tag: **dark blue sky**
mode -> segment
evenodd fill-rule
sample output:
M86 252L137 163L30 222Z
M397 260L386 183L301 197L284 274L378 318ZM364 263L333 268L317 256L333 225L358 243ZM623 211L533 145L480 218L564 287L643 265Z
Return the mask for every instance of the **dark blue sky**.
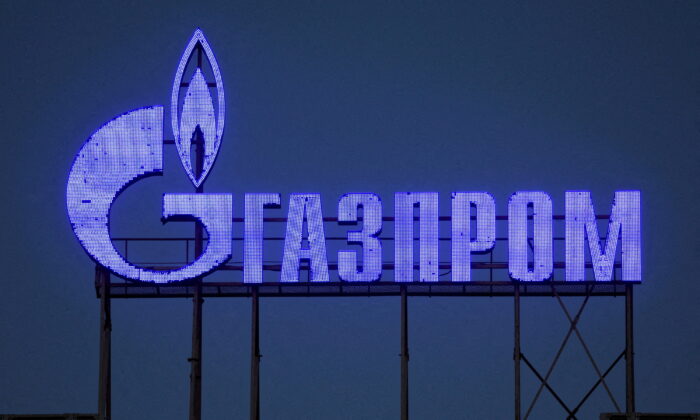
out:
M0 6L3 53L0 117L3 127L2 171L6 194L2 210L2 299L0 305L0 412L95 412L97 391L98 304L93 288L93 265L71 233L65 210L65 182L74 155L92 132L114 116L141 106L168 105L176 64L195 27L202 27L222 68L227 97L226 131L218 160L206 184L209 191L234 193L234 212L241 217L243 192L282 192L321 192L325 215L334 216L338 197L348 191L372 191L384 197L388 216L394 191L440 191L442 215L447 213L450 191L489 191L496 197L497 214L505 214L508 195L517 190L544 190L552 195L555 213L562 213L565 190L590 189L601 214L608 210L614 190L642 190L644 284L636 289L637 398L639 411L700 411L700 285L695 264L700 256L698 180L700 113L700 2L490 2L478 5L461 2L149 2L4 2ZM309 299L270 299L262 301L262 413L268 419L360 419L397 418L399 407L399 298ZM410 300L411 412L414 419L512 418L512 299L415 298ZM185 419L187 414L191 302L185 300L113 302L114 419ZM207 300L204 307L204 417L210 419L247 417L250 302L244 299ZM115 235L173 234L190 228L159 225L161 194L191 188L171 148L163 177L136 184L115 204L113 227ZM555 300L544 297L523 302L523 352L544 371L568 326ZM580 327L601 364L607 366L623 348L623 299L593 300ZM574 403L596 379L575 340L552 379ZM533 413L534 418L560 418L556 402L546 394ZM582 419L613 408L600 389ZM623 369L619 366L610 376L618 401L624 404ZM536 380L524 370L525 402L529 401Z

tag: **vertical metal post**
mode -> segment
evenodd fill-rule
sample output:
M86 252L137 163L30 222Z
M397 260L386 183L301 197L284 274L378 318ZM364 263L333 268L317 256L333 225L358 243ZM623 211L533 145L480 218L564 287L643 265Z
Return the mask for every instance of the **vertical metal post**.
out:
M201 420L201 376L202 348L202 309L203 303L201 279L196 279L193 297L193 319L192 342L192 350L191 357L187 360L191 363L190 384L190 391L189 420ZM195 230L195 256L200 257L203 247L203 234L201 224L197 223Z
M516 283L514 287L514 351L513 355L514 361L514 404L515 420L521 420L521 359L520 336L520 291L519 284Z
M100 286L100 334L99 373L98 396L98 418L101 420L111 420L111 329L112 331L111 320L110 289L110 273L102 267L96 266L96 273Z
M407 304L407 296L405 286L401 286L401 420L408 420L409 414L408 377L408 364L409 360L408 341L408 327Z
M190 420L201 420L201 368L202 346L202 304L203 300L201 296L201 283L198 279L194 289L193 304L193 320L192 343L192 350L191 357L187 360L191 363L190 384L190 393L189 416Z
M634 347L633 324L633 285L626 285L625 305L626 343L625 351L626 367L626 414L629 419L633 419L636 411L635 404L634 371Z
M260 420L260 392L259 371L261 355L259 341L259 300L257 287L253 286L252 291L252 305L251 322L252 326L251 349L251 371L250 394L250 420Z
M193 295L193 319L192 342L192 350L191 357L187 360L191 363L190 384L189 420L201 420L201 380L202 372L201 368L202 358L202 303L203 305L201 279L197 277ZM202 132L197 125L194 135L195 151L195 175L198 176L202 173L204 156L204 141ZM203 249L203 227L200 222L196 222L195 227L194 253L195 259L202 255ZM201 67L201 48L198 44L198 67ZM196 189L196 193L203 193L203 182Z

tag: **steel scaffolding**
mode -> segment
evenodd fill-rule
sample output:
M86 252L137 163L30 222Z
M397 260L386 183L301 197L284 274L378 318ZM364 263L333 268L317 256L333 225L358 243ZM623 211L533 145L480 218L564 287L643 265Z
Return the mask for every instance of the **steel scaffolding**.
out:
M131 282L112 275L98 264L95 277L96 292L101 304L99 391L98 406L100 419L111 419L111 324L110 299L177 298L192 298L194 302L190 388L190 414L197 419L201 409L201 356L202 303L205 298L250 298L252 307L251 328L250 419L260 419L260 345L259 300L263 298L286 297L339 297L400 296L400 411L402 420L409 418L409 380L408 298L418 296L499 297L514 298L514 354L514 416L515 420L528 419L544 390L550 393L563 409L567 419L574 419L594 391L600 387L604 389L616 410L621 411L620 406L606 380L612 369L625 359L625 412L632 418L635 408L634 378L633 287L639 283L614 280L609 282L573 282L550 281L539 283L520 283L512 281L476 281L456 283L450 281L405 283L386 281L359 284L336 281L327 283L306 282L294 283L267 282L247 285L241 281L227 282L203 281L199 279L186 283L162 285ZM570 327L546 371L536 368L523 350L521 339L521 299L529 297L551 297L557 301ZM611 364L602 369L593 357L577 325L590 299L596 297L625 297L625 346ZM584 396L575 404L568 404L550 382L550 377L572 335L580 342L597 377ZM539 387L524 411L522 404L521 371L523 364L539 380ZM507 263L494 262L472 262L472 269L488 270L491 279L494 271L507 269ZM563 302L566 297L582 297L583 301L574 314ZM242 264L230 263L220 268L233 274L242 271ZM116 238L118 242L157 240L157 238ZM280 271L280 264L264 264L264 270ZM197 238L171 238L163 240L176 240L196 243ZM392 271L393 263L386 263L383 269ZM450 264L441 263L439 268L450 270ZM337 264L330 263L329 269L337 269ZM555 263L555 267L563 268L563 263ZM274 221L285 222L285 218L278 218ZM301 270L309 270L308 266L302 266Z

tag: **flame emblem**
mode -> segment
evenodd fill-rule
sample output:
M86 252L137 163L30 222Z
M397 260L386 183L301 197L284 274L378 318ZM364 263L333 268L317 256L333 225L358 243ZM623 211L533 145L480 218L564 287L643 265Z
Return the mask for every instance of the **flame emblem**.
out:
M208 43L201 30L197 29L194 33L185 50L178 66L173 85L171 108L171 122L175 141L181 161L185 170L195 187L199 187L206 178L217 156L223 133L225 112L223 83L217 62ZM203 144L204 155L201 170L198 174L193 167L191 150L194 140L200 140ZM196 68L189 82L183 80L187 69L196 54ZM204 75L204 71L208 70L204 65L203 58L207 60L214 78L214 82L207 82ZM215 88L217 109L215 113L214 102L211 93L211 88ZM184 97L181 95L183 88L187 88Z

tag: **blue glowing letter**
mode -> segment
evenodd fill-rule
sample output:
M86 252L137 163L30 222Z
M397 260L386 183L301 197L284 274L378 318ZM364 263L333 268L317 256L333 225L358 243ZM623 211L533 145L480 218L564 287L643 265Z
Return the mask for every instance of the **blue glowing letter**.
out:
M452 281L470 281L471 253L490 250L495 245L495 205L493 197L485 192L454 192L452 196ZM471 240L471 206L475 207L476 227L475 240Z
M228 194L165 194L163 204L163 215L165 219L177 216L184 216L197 219L203 224L209 236L208 246L203 254L191 264L171 271L155 271L134 266L125 260L113 246L109 233L109 213L113 202L121 191L132 183L144 177L162 174L162 106L139 109L118 117L103 126L88 139L76 157L70 172L66 193L69 218L75 233L84 248L92 258L118 275L145 282L165 283L191 279L211 271L226 261L231 254L232 196Z
M263 275L262 265L263 259L263 209L266 207L279 207L281 200L280 194L266 193L252 193L250 194L245 194L245 218L244 222L245 226L244 230L245 234L244 239L244 283L261 283Z
M509 271L512 278L519 281L545 281L551 276L553 268L552 243L552 203L550 197L545 192L516 192L510 197L508 213L509 239ZM533 224L534 228L532 248L534 256L532 265L533 270L528 269L528 208L531 204L533 209Z
M291 194L288 214L281 279L282 282L299 282L299 265L301 258L310 260L311 276L311 281L320 282L328 282L329 278L323 221L319 194ZM302 248L302 242L303 238L302 231L304 219L307 222L309 248Z
M622 281L641 281L641 264L640 203L640 191L616 191L610 218L604 252L601 252L600 240L592 201L589 191L568 191L566 195L566 281L584 281L585 276L584 236L587 236L595 280L600 281L608 281L612 280L616 250L619 236L622 230Z
M376 194L362 193L351 193L341 197L338 207L338 222L343 223L357 223L357 207L363 207L362 221L363 229L359 231L349 231L347 238L349 244L358 244L363 246L362 271L358 270L357 252L353 251L343 250L338 252L338 272L341 279L347 281L356 281L371 282L379 279L382 271L381 250L381 243L378 237L382 228L382 207L380 198Z
M399 282L408 282L413 281L413 235L414 207L419 207L420 275L420 281L438 281L438 192L421 192L417 193L403 192L396 192L395 197L395 280Z

